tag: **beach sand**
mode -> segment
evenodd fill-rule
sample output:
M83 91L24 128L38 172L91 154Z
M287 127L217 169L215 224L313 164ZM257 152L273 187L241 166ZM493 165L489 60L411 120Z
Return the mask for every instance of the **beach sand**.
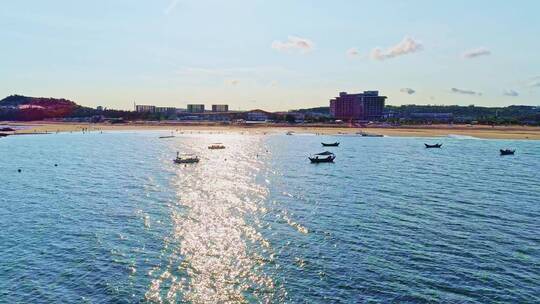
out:
M480 138L505 139L519 139L540 140L540 127L516 126L506 126L454 125L432 125L384 127L349 128L344 126L324 125L280 125L268 124L246 125L226 125L199 123L145 123L111 124L66 123L42 121L38 122L0 122L0 124L24 128L14 133L19 134L31 134L65 132L80 132L84 129L91 132L108 131L140 130L187 131L214 132L243 132L255 134L272 133L284 133L289 131L297 133L307 133L331 135L340 134L354 134L361 131L368 133L390 136L415 137L445 137L454 135L461 136L470 136Z

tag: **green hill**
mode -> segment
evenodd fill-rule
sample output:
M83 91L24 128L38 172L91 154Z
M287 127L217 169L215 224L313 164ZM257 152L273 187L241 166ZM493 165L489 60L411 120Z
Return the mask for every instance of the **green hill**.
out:
M12 95L0 100L0 120L40 120L50 118L61 118L69 116L82 107L78 105L74 102L66 99L62 99L38 97L30 97L18 95Z

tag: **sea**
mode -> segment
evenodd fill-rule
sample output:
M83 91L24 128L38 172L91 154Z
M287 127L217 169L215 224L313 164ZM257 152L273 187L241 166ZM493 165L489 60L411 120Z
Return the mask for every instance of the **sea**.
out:
M159 139L170 131L99 132L12 136L0 140L0 303L540 303L540 141L488 140L458 136L427 138L294 135L188 131L176 134L175 138ZM337 155L334 163L310 164L308 155L329 150ZM172 162L177 152L198 154L200 163L182 166ZM514 156L500 156L500 148L517 149ZM211 143L224 143L226 150L208 150ZM442 149L425 149L424 143L443 143ZM321 142L340 142L339 147L321 147Z

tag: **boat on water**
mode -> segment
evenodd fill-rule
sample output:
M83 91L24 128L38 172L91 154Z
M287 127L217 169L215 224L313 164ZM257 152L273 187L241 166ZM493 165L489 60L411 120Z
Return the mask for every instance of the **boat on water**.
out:
M321 142L322 146L329 147L335 147L339 146L340 143L339 142L335 142L333 143L322 143Z
M515 154L515 150L507 149L500 149L500 155L513 155Z
M425 142L425 147L428 148L441 148L442 146L443 145L438 143L436 144L432 144L434 145L426 144Z
M175 137L174 134L173 130L172 132L171 130L170 135L159 136L160 139L173 138Z
M293 135L293 132L291 131L289 131L285 134L288 135Z
M200 159L196 156L191 154L181 154L178 152L177 151L177 156L174 162L178 164L185 164L198 163Z
M211 150L218 149L225 149L225 146L223 144L219 143L213 143L215 144L210 144L212 145L208 146L208 149L213 149Z
M363 137L383 137L385 136L381 134L377 134L362 132L358 132L355 134L360 135Z
M327 151L319 153L318 153L308 157L312 164L313 163L328 163L333 162L336 157L334 153Z

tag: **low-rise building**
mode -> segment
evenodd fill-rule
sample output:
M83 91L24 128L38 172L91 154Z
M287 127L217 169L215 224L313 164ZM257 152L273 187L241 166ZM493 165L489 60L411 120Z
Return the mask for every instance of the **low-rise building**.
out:
M176 108L174 107L155 107L155 112L158 113L163 113L172 114L176 113Z
M205 110L205 105L203 104L188 104L187 107L187 112L192 113L203 113Z
M135 111L139 113L154 113L156 109L156 107L152 105L135 105Z
M258 109L254 110L252 110L245 113L246 119L248 121L265 121L269 119L271 115L271 113Z
M229 110L229 108L227 104L215 104L213 105L212 106L212 112L228 112Z

